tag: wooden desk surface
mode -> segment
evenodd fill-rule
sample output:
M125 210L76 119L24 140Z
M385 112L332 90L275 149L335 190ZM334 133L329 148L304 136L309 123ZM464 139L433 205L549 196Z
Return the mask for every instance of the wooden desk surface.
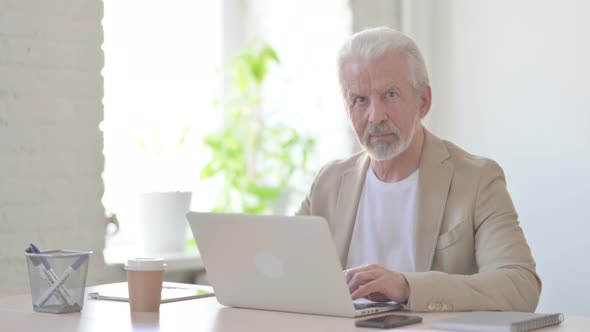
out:
M337 331L341 332L354 331L375 332L379 329L357 328L354 324L355 319L256 310L224 307L218 303L214 297L161 304L160 313L138 313L130 314L128 303L111 301L86 299L82 313L50 314L33 312L31 298L29 294L0 298L0 331L31 331L38 332L61 331L105 331L109 332L130 331L252 331L260 332L269 331ZM565 322L560 325L546 328L538 331L590 331L590 317L580 316L566 316ZM417 313L405 312L401 314L419 315L423 317L424 323L417 325L412 325L396 329L405 331L420 330L428 330L433 321L462 314L460 313ZM97 291L101 286L89 287L86 291Z

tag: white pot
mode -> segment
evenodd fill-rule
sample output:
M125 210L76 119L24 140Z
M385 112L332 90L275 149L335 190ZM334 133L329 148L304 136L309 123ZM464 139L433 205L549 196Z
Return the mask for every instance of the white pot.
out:
M191 196L191 192L150 192L146 193L140 193L138 197L138 221L141 232L141 236L142 248L145 255L152 255L156 256L165 253L183 252L184 250L188 226L186 215L190 208Z

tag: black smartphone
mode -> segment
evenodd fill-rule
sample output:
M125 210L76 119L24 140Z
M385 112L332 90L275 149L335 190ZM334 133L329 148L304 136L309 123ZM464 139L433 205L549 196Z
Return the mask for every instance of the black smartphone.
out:
M399 315L393 314L378 317L364 320L357 320L355 325L359 327L365 327L380 328L385 329L398 327L422 322L422 317L416 316Z

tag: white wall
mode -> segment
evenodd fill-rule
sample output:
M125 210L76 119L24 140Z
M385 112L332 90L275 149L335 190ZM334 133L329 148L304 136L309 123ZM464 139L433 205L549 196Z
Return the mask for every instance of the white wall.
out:
M434 105L429 121L430 127L434 132L474 153L491 157L499 162L506 174L509 189L520 216L521 223L532 249L544 285L538 312L556 311L571 314L590 314L590 293L589 289L590 267L588 256L590 252L590 172L590 92L587 80L590 75L590 21L586 15L590 10L590 3L583 1L512 1L508 0L494 1L453 0L442 3L431 2L435 15L433 19L430 60L432 65Z
M1 269L0 296L4 295L29 292L27 269L23 251L32 241L42 249L80 249L93 251L88 276L88 285L109 280L101 253L104 241L104 211L100 202L103 191L101 173L103 168L102 139L98 126L103 117L101 100L103 93L101 72L103 56L100 46L102 42L102 2L98 0L50 1L0 1L0 263Z

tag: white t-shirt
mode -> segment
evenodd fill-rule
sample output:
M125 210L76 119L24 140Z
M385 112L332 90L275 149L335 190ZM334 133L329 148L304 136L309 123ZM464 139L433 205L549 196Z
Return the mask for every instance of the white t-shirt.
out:
M414 229L416 207L416 197L419 174L419 170L399 182L387 183L378 179L371 166L369 167L361 195L347 260L347 269L370 263L380 264L388 269L399 272L415 272Z

